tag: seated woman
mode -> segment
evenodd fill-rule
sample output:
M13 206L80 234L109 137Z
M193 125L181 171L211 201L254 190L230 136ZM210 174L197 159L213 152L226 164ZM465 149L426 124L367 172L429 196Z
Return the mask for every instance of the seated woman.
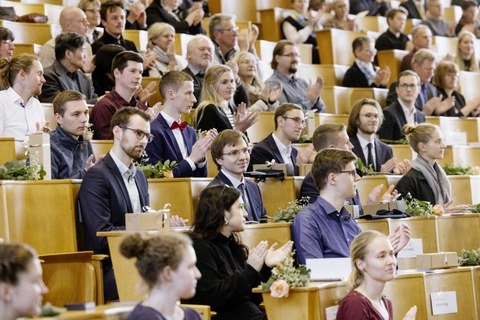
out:
M175 30L175 33L182 33L194 35L199 34L204 34L206 33L201 23L205 13L203 9L203 3L198 1L193 2L173 0L154 0L146 10L147 18L147 25L150 26L157 22L164 22L173 26ZM187 3L192 5L188 8L186 7Z
M448 206L451 202L451 186L446 174L442 168L436 161L444 157L444 151L446 146L443 140L442 134L438 127L427 123L414 126L406 124L403 128L403 133L407 138L412 149L417 153L417 157L411 161L411 168L397 183L396 188L401 195L404 196L410 193L413 198L424 201L428 201L432 204L438 204Z
M15 47L13 43L15 38L14 37L13 32L9 29L4 27L0 27L0 59L5 59L9 61L12 59Z
M201 95L201 101L196 109L194 123L197 130L207 131L214 128L219 132L228 129L233 129L244 132L258 119L258 112L254 111L246 111L246 103L240 103L236 108L232 102L233 96L235 92L236 86L234 75L230 67L223 65L216 65L207 69L204 79L204 83Z
M257 60L254 55L245 51L243 51L238 53L234 56L233 61L238 67L238 75L243 86L248 92L248 96L250 105L249 108L260 111L274 111L279 105L278 99L282 93L282 87L280 86L274 87L265 85L261 80L257 70Z
M372 39L366 36L359 36L352 43L352 48L355 58L354 64L349 68L345 74L342 85L345 87L371 87L386 88L387 85L390 78L390 70L387 66L385 69L380 69L372 64L374 60L376 53Z
M97 52L93 61L95 68L92 73L92 80L94 87L95 92L98 96L102 96L113 89L115 82L111 69L112 62L115 56L119 53L126 50L121 46L112 44L107 45L103 45Z
M433 83L438 90L439 96L441 96L443 100L449 99L453 101L447 104L443 104L434 111L435 115L444 116L460 117L477 116L480 114L480 96L466 104L464 96L458 91L459 69L456 63L444 61L439 64L435 70L433 79Z
M324 23L324 28L333 28L346 30L353 31L355 26L355 20L351 19L350 20L348 16L349 12L349 1L345 0L335 0L333 3L333 7L334 15Z
M48 290L42 279L42 268L40 262L34 249L27 245L14 243L0 243L0 315L2 320L14 320L18 318L39 316L41 309L42 296L46 294Z
M175 56L175 30L170 24L164 23L155 23L148 28L148 48L151 52L155 53L157 58L151 68L150 66L149 75L151 77L161 77L169 71L181 71L183 68L177 60Z
M89 24L86 36L87 42L90 44L94 43L100 37L101 33L95 29L100 25L101 21L100 10L101 4L100 0L82 0L78 3L78 7L84 11L87 18Z
M143 237L138 233L125 237L120 246L120 252L127 258L136 258L135 265L142 279L148 287L149 291L147 298L136 306L127 319L132 320L136 319L149 320L181 319L188 320L199 320L203 319L195 310L178 306L180 299L188 299L195 295L197 280L202 276L196 266L196 256L192 246L192 241L185 235L179 232L162 232L150 237Z
M289 241L280 248L275 251L276 243L269 248L267 241L263 241L250 250L242 243L237 233L244 230L247 214L239 189L223 185L205 188L200 196L194 219L193 229L190 234L194 242L194 248L197 255L197 265L203 277L198 282L196 295L188 303L193 303L210 305L213 311L217 312L216 319L221 320L231 320L248 319L253 320L266 319L265 314L259 308L260 296L252 294L252 288L258 286L261 281L266 281L270 275L270 269L284 260L290 253L293 243Z
M318 52L318 45L314 32L323 28L320 23L321 15L321 11L309 11L309 2L306 0L291 0L293 9L289 15L284 20L281 25L281 29L284 38L291 41L297 45L303 43L312 44L312 64L319 64L320 60Z
M476 39L475 35L469 31L464 31L459 34L458 38L457 53L455 58L455 62L458 66L461 71L479 71L479 63L476 57L474 43Z
M337 319L376 320L393 319L393 309L392 302L382 293L387 282L394 279L396 267L396 260L391 243L385 235L377 231L370 230L363 232L356 237L351 244L350 249L350 255L352 262L352 270L349 281L352 289L341 301L337 314ZM416 316L417 306L412 306L403 319L406 320L413 320Z

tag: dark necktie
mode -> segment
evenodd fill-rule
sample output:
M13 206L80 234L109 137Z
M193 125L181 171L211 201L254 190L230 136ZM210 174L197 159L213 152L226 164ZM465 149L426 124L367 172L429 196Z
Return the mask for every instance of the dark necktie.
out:
M198 72L196 75L196 77L203 80L205 75L203 72Z
M171 130L173 130L179 128L181 132L182 131L183 131L187 125L187 122L185 121L183 121L180 123L176 121L174 121L171 126Z
M420 99L422 104L422 108L426 103L427 98L426 96L427 84L425 83L422 85L421 86Z
M372 168L375 172L375 164L373 160L372 144L371 142L367 144L368 151L367 156L367 166L371 165Z
M242 183L238 186L239 191L241 192L242 198L244 202L245 208L248 214L248 220L250 221L254 221L253 213L249 202L247 193L246 192L245 185L246 184Z

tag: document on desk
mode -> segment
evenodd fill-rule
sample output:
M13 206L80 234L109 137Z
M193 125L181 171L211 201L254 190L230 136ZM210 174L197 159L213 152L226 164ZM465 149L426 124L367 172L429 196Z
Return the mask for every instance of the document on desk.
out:
M320 259L306 259L306 267L311 270L311 281L340 281L347 280L352 269L351 262L351 258L322 258Z

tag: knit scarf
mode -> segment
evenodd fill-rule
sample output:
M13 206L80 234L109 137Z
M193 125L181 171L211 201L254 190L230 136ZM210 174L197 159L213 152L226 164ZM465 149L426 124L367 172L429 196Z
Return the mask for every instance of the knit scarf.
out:
M449 182L446 174L444 170L435 162L433 166L428 163L425 159L418 155L416 159L411 162L411 167L416 170L421 172L424 176L428 184L433 191L435 199L435 204L443 205L449 201L451 197L451 186Z

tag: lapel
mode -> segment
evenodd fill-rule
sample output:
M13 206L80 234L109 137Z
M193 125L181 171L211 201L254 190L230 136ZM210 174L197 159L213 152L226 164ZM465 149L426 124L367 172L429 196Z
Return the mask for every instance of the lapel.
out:
M105 164L112 174L113 178L114 176L115 181L122 192L123 198L124 198L127 205L127 212L132 212L133 210L131 204L129 195L122 177L118 168L109 153L108 152L104 159Z
M356 135L355 135L350 138L350 141L354 147L354 152L361 160L363 164L366 164L366 160L361 146L359 141Z
M144 186L143 181L140 180L141 175L139 172L140 168L139 170L138 168L134 178L138 192L140 201L141 208L143 208L143 206L147 205L149 205L144 202L144 195L148 193L148 190L144 190Z
M283 159L279 150L271 133L267 138L267 141L266 141L274 157L275 162L278 163L284 163Z
M376 169L379 173L381 168L382 163L380 163L380 159L383 158L382 151L379 141L376 140L378 139L374 139L375 155L375 157Z
M250 187L254 187L251 185L255 182L248 180L244 177L245 188L246 196L248 199L252 213L251 211L251 214L254 221L259 221L259 217L256 211L256 207L257 206L253 205L257 203L257 201L252 201L252 195L254 194L253 189ZM253 200L257 200L258 199L253 199Z
M162 115L163 114L159 114L157 118L157 119L163 128L164 130L170 145L175 153L177 159L183 159L180 149L173 133L165 119Z
M229 179L224 175L222 171L218 171L220 172L218 173L216 178L220 181L229 186L233 187L233 185Z
M187 153L187 155L190 155L192 146L196 142L191 143L191 136L188 124L183 131L181 131L182 136L186 147Z
M400 124L400 130L403 126L403 125L407 123L406 117L400 104L397 99L397 102L396 100L395 105L396 111L399 116ZM416 117L416 114L415 115Z
M67 85L69 84L65 82L65 79L68 79L68 76L63 68L61 67L59 62L55 60L55 61L52 65L52 66L54 70L59 76L58 78L62 86L62 89L65 90L70 86Z

